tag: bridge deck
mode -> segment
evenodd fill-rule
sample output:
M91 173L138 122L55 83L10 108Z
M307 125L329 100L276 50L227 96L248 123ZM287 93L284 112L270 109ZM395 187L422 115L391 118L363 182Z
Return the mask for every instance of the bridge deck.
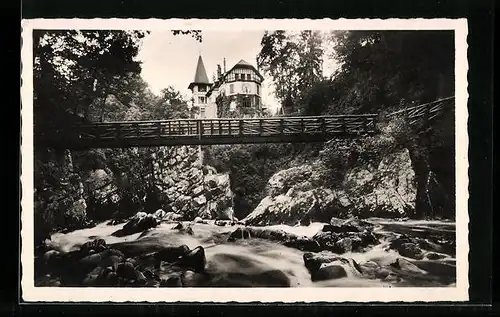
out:
M37 137L39 141L49 146L76 149L159 146L178 145L199 145L265 143L306 142L324 141L334 137L352 137L376 133L376 127L375 123L376 115L371 114L361 115L313 116L300 117L247 118L185 119L153 121L132 121L83 124L68 126Z

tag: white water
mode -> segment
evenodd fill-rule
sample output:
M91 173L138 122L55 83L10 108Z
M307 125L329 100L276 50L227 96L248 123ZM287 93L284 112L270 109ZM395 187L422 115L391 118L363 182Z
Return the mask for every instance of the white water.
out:
M358 287L390 287L395 285L390 283L360 277L358 273L347 268L348 277L321 282L312 282L304 263L302 251L287 247L275 242L257 239L241 240L233 242L226 242L228 234L235 230L239 226L217 226L212 223L206 224L193 224L194 235L184 234L172 229L177 224L162 224L152 230L123 237L113 237L112 233L122 228L123 224L110 226L104 222L92 228L79 230L64 234L59 233L52 236L53 248L66 252L78 249L80 245L92 239L101 238L109 244L127 242L139 248L145 253L150 253L149 247L186 245L190 248L194 248L200 245L204 247L207 261L207 267L211 272L220 274L233 273L245 274L250 276L272 270L279 270L285 273L291 281L292 287L323 287L327 286ZM346 253L341 257L354 259L358 263L372 261L382 265L387 265L393 262L402 255L393 250L386 250L387 243L381 240L381 243L363 253ZM283 225L268 226L269 229L277 229L298 235L311 237L323 227L324 223L313 223L308 226L298 226L294 227ZM424 227L430 223L420 222L413 224ZM445 223L440 222L431 224L440 225ZM379 226L378 232L385 231ZM409 222L404 225L411 225L413 223Z

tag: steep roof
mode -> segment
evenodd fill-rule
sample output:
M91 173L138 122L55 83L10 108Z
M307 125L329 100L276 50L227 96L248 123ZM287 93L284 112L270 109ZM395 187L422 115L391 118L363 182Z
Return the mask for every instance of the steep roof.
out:
M198 59L197 65L193 82L189 84L189 89L191 89L194 84L210 84L206 71L202 57L201 58L201 54Z
M256 73L261 79L262 80L264 80L264 78L256 68L251 64L242 59L237 63L228 71L224 74L224 77L234 69L237 68L248 68L253 69Z
M238 65L243 66L252 66L251 64L242 59L234 66Z

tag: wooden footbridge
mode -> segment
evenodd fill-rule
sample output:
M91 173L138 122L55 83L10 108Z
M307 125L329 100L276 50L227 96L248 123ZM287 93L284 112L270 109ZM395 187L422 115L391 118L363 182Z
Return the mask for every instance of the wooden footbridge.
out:
M324 141L334 138L347 138L374 134L378 132L376 122L379 115L373 114L358 114L352 115L318 116L257 118L182 119L150 121L134 121L76 124L53 129L41 135L36 136L36 141L52 147L60 147L72 149L142 147L154 146L187 145L241 144L258 143L283 143L318 142ZM409 108L391 114L388 116L405 115L413 125L420 119L429 120L436 118L443 112L445 103L455 97L450 97L427 104Z

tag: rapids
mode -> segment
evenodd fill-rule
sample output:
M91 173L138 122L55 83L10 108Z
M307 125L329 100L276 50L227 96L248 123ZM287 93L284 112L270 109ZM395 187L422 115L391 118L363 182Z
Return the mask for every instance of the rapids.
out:
M183 234L173 228L175 223L163 223L153 229L123 237L116 237L111 234L122 228L124 224L112 225L101 223L92 228L84 229L66 233L57 233L51 236L51 247L61 252L68 252L79 249L82 244L92 239L103 238L109 246L125 246L131 256L138 256L156 251L166 246L175 246L186 245L191 249L201 245L205 248L206 262L206 271L230 278L231 274L255 277L255 286L259 286L259 278L266 278L265 272L277 270L285 273L292 287L377 287L422 286L420 281L413 283L407 280L402 283L377 279L368 279L355 270L347 270L347 277L317 282L311 281L311 276L304 264L304 251L284 246L276 242L259 239L243 239L228 243L227 238L239 225L218 226L210 222L192 224L193 235ZM423 237L439 234L454 240L455 223L447 221L402 221L372 218L367 220L377 225L373 232L378 233L380 243L361 253L351 252L340 255L345 258L352 258L358 263L371 261L383 266L389 265L402 257L397 251L388 248L388 237L403 233ZM448 254L445 258L431 261L427 260L416 261L412 259L407 259L420 267L428 267L430 275L434 274L438 277L443 273L454 275L455 261L453 254ZM313 223L308 226L294 226L278 225L266 227L270 229L278 229L298 235L311 237L323 227L324 223Z

